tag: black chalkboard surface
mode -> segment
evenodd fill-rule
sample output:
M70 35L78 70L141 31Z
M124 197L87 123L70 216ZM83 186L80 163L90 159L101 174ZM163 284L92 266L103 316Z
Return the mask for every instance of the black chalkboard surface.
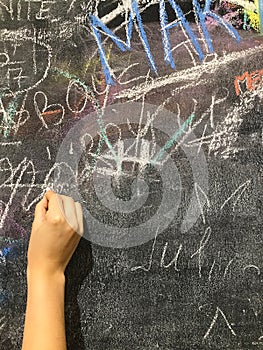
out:
M67 349L82 350L92 349L189 350L199 349L242 350L263 348L262 227L262 185L263 39L241 15L241 8L209 1L56 1L2 0L0 4L0 252L0 349L11 350L21 348L26 300L26 253L35 206L48 187L82 202L85 222L85 233L67 269L66 302Z

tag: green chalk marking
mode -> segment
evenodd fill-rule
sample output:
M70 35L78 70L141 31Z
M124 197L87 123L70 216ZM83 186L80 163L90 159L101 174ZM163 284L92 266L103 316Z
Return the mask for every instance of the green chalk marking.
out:
M188 125L191 123L195 116L193 112L190 116L172 136L165 144L160 150L154 158L152 159L151 164L155 165L158 161L162 160L163 157L165 152L168 151L179 138Z
M14 124L14 120L17 110L21 95L20 97L18 94L18 96L12 99L11 102L10 101L6 110L7 118L4 122L5 125L3 127L4 131L3 132L4 137L7 138L10 134L11 129L13 124ZM2 91L0 94L0 98L1 100L5 93L5 91Z

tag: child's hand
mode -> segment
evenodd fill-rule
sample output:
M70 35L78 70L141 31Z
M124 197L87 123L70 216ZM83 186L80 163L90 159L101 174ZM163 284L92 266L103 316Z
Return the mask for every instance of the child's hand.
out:
M37 205L35 210L35 214L28 250L28 275L51 277L58 274L64 274L65 269L78 244L80 239L83 234L83 224L82 209L80 204L76 202L70 197L59 195L52 191L48 191Z

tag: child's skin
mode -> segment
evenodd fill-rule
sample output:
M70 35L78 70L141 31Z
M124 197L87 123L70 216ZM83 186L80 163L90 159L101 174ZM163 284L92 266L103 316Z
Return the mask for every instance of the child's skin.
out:
M35 211L35 215L28 250L28 260L27 273L28 291L25 323L22 350L66 350L66 342L64 312L64 307L65 269L78 244L83 233L83 222L81 205L69 197L59 195L52 191L48 191L37 205Z

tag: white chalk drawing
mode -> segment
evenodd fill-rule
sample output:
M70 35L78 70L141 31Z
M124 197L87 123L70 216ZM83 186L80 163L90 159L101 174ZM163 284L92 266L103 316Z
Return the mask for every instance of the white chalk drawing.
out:
M142 270L149 272L152 266L153 260L153 256L155 249L156 242L158 233L159 233L159 225L156 231L153 242L149 259L147 268L145 265L143 265L135 266L131 268L131 271Z
M215 96L212 96L212 103L208 110L202 116L207 118L210 112L210 121L204 125L202 136L186 143L187 148L198 145L203 147L207 147L209 157L210 156L214 156L226 159L236 156L240 151L244 150L244 146L239 145L240 136L239 133L240 128L243 121L243 116L248 113L252 112L256 101L263 101L263 87L261 85L253 91L248 91L243 94L237 102L230 106L225 115L215 123L214 119L214 108L216 104L221 104L227 99L228 91L226 93L226 97L217 100ZM245 186L236 191L242 191L242 193L246 190L250 183L248 182L240 186ZM222 204L222 210L225 204ZM233 212L235 205L234 203Z
M168 245L168 242L166 242L163 249L160 265L160 267L167 268L165 269L172 267L170 266L174 266L175 271L180 271L178 267L178 259L181 251L184 245L180 244L176 252L174 257L170 262L165 264L165 257Z
M232 198L236 198L235 199L233 206L233 212L235 209L236 203L237 203L239 199L242 195L244 192L244 191L248 190L248 189L251 184L251 180L247 180L246 182L238 187L225 201L221 206L220 209L222 210Z
M0 191L4 190L8 197L8 201L1 201L0 230L4 227L5 222L15 200L21 203L22 210L27 211L32 210L33 206L42 198L48 187L52 188L54 172L58 173L63 170L64 167L68 168L68 165L63 163L55 163L45 175L43 180L43 174L41 174L36 170L34 162L26 157L22 161L15 165L8 157L0 158L0 172L2 181L0 183ZM25 176L31 178L26 181L22 181ZM54 170L58 167L58 171ZM17 147L17 144L12 145Z
M106 107L101 118L95 113L89 114L75 125L68 133L61 145L56 159L57 163L66 162L76 175L75 179L71 181L71 189L66 186L72 176L72 171L56 178L55 185L83 204L85 217L89 225L88 239L100 245L116 247L126 247L140 245L153 238L158 226L159 234L168 227L174 218L180 204L182 176L191 176L206 194L208 190L208 177L205 156L201 150L198 155L196 151L184 146L184 139L190 140L195 138L191 126L194 114L183 123L177 116L163 108L143 103L129 102ZM182 232L187 232L195 223L201 213L200 208L205 202L204 196L200 196L199 201L193 191L189 206L181 227ZM182 149L189 163L192 174L180 174L171 156L178 148ZM89 200L83 198L80 187L91 186L86 192L93 192L96 199L92 206L102 210L101 214L95 214L87 206ZM114 185L117 192L130 188L129 198L124 199L113 191ZM154 208L153 193L154 186L156 194L160 190L158 207ZM158 138L165 134L168 139L161 147L158 143ZM81 160L82 154L85 154L85 161L82 170L78 169ZM104 217L108 215L108 222L103 222L102 213ZM114 143L110 143L110 137L115 137ZM70 152L72 143L75 152ZM104 135L109 135L106 141ZM146 217L140 216L142 212ZM97 147L93 148L97 141Z
M143 96L150 92L154 91L165 86L170 86L168 85L183 83L183 86L178 88L175 92L192 86L196 86L206 84L209 78L205 79L203 77L205 73L206 77L210 75L213 76L221 66L222 67L233 62L236 62L240 59L244 58L248 59L253 55L263 52L263 45L261 45L256 48L253 48L232 53L226 53L221 57L216 55L213 60L209 62L205 62L201 65L196 66L172 73L168 75L161 77L153 78L147 82L142 82L142 83L127 89L120 92L117 97L120 99L124 98L128 98L131 100L139 100Z
M16 135L20 127L24 125L28 121L30 117L29 110L25 109L25 105L27 98L27 93L26 93L17 96L17 97L13 96L10 102L6 102L9 98L5 96L0 96L0 113L1 119L0 126L0 130L5 138L11 134Z
M51 15L51 10L52 6L56 2L53 0L11 0L7 1L0 1L0 15L2 18L2 20L16 21L18 22L25 19L29 21L36 19L39 20L45 20L50 19ZM3 15L5 10L7 15L5 18Z
M2 330L6 323L5 317L6 318L5 316L2 316L0 320L0 332Z
M51 63L52 50L50 45L40 41L36 41L35 38L29 37L18 31L16 32L7 31L6 33L0 33L1 42L0 43L0 88L1 96L9 96L14 97L22 93L28 92L39 85L47 76Z
M41 121L44 127L48 129L49 128L48 124L51 124L51 126L55 126L61 124L63 120L65 112L65 110L62 104L56 103L58 104L52 104L48 105L48 99L45 93L41 91L37 91L34 95L34 98L33 98L35 110L37 115ZM52 122L47 123L46 119L45 121L45 116L49 116L51 114L55 114L60 116L54 122L54 118L52 118Z
M200 242L199 247L191 256L191 259L195 257L196 255L198 258L198 266L199 276L201 279L202 275L202 261L204 253L204 250L210 238L211 234L212 231L210 226L208 227L207 227L203 236Z
M20 129L33 116L39 119L45 132L63 123L66 110L76 117L76 124L62 143L55 162L52 146L45 143L42 154L52 165L49 170L38 171L36 163L28 156L17 162L11 157L0 156L0 191L5 199L0 201L0 239L10 214L18 200L23 211L31 211L49 187L71 196L83 204L87 227L86 238L103 246L118 248L137 246L152 240L146 261L130 268L131 272L141 271L150 275L158 269L168 270L178 277L187 263L196 267L193 272L198 280L203 279L210 286L219 279L226 284L237 275L243 278L261 278L261 268L256 261L247 257L240 263L242 253L223 257L225 251L211 251L210 246L214 241L214 233L209 225L207 211L213 210L213 199L208 194L208 176L204 148L208 149L208 157L230 158L243 149L238 145L240 127L243 121L243 115L254 108L256 98L263 101L263 86L242 95L234 105L226 109L224 104L229 102L230 89L223 88L223 97L212 91L209 106L196 121L195 112L199 101L191 100L193 107L190 116L181 115L179 103L177 114L168 112L163 108L169 103L169 97L159 106L150 106L143 102L108 106L113 87L108 84L97 86L95 74L91 76L93 94L88 93L84 85L77 79L70 79L63 104L53 101L40 85L47 77L51 67L52 49L49 41L52 36L51 31L39 30L38 40L31 30L22 27L17 30L0 30L0 129L4 136L17 135ZM178 93L193 87L203 88L226 65L245 59L249 59L255 54L262 54L263 46L220 56L212 52L197 15L200 11L194 11L198 36L195 44L178 20L174 22L185 38L165 51L164 62L168 53L176 60L176 55L183 52L191 67L161 77L151 76L150 70L144 75L134 77L133 70L139 71L140 62L110 68L110 74L123 90L116 94L116 100L144 101L146 94L158 93L158 89L171 87L171 100ZM0 22L47 21L51 29L57 25L57 43L71 38L80 28L88 35L92 32L86 24L90 11L97 17L100 0L91 1L63 0L66 12L72 18L62 19L55 13L56 0L0 0ZM194 228L197 221L205 227L198 239L194 238L193 248L190 252L186 241L175 239L163 242L163 237L158 238L175 218L182 199L182 180L188 176L192 181L192 192L180 228L183 233ZM221 330L234 337L238 335L229 310L215 304L207 318L207 331L200 334L204 341L208 341ZM244 197L249 195L255 185L252 178L245 178L234 186L230 192L218 199L220 215L224 209L234 213ZM126 20L120 27L127 27L127 16L131 11L131 1L119 1L117 7L100 19L105 25L122 13ZM179 172L174 156L179 148L184 153L191 171L186 173ZM24 142L6 139L0 141L0 147L17 150ZM248 300L255 316L259 317L263 307L250 296ZM96 109L93 96L98 97L101 114L85 114L90 107ZM160 1L138 1L141 12ZM85 191L91 188L94 208L90 208ZM0 332L6 327L7 319L3 316L0 320ZM263 344L263 335L251 343L259 346ZM197 46L204 54L202 65L198 57ZM198 125L203 127L197 138L193 133ZM28 104L32 104L34 112L29 113ZM142 33L136 22L135 31ZM97 50L90 55L98 58ZM112 323L104 331L111 331ZM170 41L164 39L163 43L167 45ZM108 37L101 45L112 39ZM256 297L260 300L260 295L255 292ZM3 257L0 250L0 262Z
M207 331L203 337L204 340L210 336L213 336L211 335L210 335L216 322L217 322L219 316L221 316L221 320L222 318L224 321L224 322L233 336L236 336L236 333L233 328L231 324L228 320L225 314L221 309L222 308L217 307L216 310L215 314L209 327Z

